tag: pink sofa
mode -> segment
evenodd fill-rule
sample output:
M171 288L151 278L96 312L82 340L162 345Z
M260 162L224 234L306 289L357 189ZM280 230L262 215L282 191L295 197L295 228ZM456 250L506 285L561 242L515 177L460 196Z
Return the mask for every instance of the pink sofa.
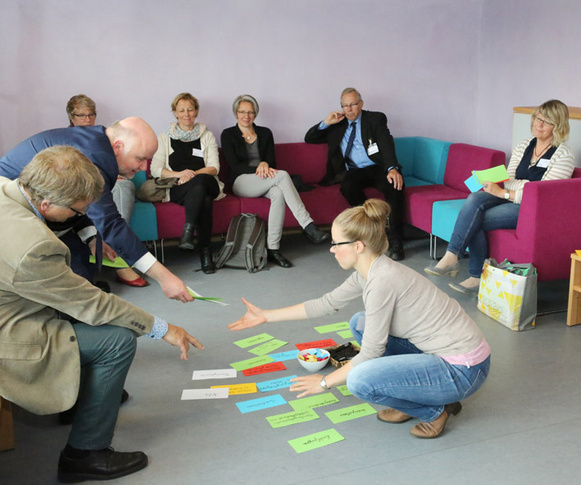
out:
M464 182L471 174L472 170L481 170L505 164L505 153L500 151L461 143L450 144L446 163L443 184L423 185L406 188L406 204L405 208L406 214L406 219L409 224L419 228L431 234L433 226L432 215L432 207L435 201L466 199L470 193Z
M576 249L581 249L581 199L581 169L577 169L572 180L527 185L523 200L523 207L517 229L493 231L489 233L490 255L498 260L508 259L514 262L532 262L539 270L539 280L567 278L570 264L569 254ZM419 137L395 138L396 150L406 181L406 222L431 234L435 223L432 219L432 207L435 202L464 199L469 195L464 183L471 170L488 168L506 162L503 152L465 144L455 144ZM328 225L348 205L340 193L338 185L326 187L316 185L325 172L327 145L311 145L303 143L284 143L275 146L278 167L292 174L301 174L304 183L317 186L314 190L300 194L316 225ZM226 197L214 203L214 217L213 234L225 234L232 217L242 212L255 213L267 221L270 202L264 198L238 198L231 193L228 183L228 165L222 162L219 176L226 184ZM158 236L161 240L179 238L185 221L184 208L172 203L156 203L155 207ZM284 228L298 228L298 223L287 208ZM382 197L377 190L367 189L368 197Z
M573 174L573 178L568 180L548 181L540 183L529 183L525 185L517 228L513 230L497 230L488 232L489 256L499 261L507 259L515 263L533 263L537 269L539 281L569 278L571 261L570 256L574 251L581 248L581 168L576 168Z

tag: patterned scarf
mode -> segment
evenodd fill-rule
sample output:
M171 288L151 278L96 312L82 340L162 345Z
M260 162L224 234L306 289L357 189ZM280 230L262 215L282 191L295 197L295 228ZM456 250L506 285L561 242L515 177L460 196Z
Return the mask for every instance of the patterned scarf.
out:
M178 122L171 122L166 132L171 139L178 140L186 142L190 142L199 139L201 135L200 130L200 125L197 123L191 131L185 131L180 128Z

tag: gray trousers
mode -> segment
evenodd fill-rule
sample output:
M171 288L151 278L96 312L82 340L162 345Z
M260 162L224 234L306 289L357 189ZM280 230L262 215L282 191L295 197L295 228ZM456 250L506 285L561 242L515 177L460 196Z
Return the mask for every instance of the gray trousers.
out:
M288 173L280 169L273 178L261 179L257 174L244 174L237 177L233 185L233 191L236 196L243 197L267 197L271 202L268 221L267 248L275 250L279 249L283 230L285 211L287 204L302 229L314 221L307 211Z
M121 397L126 377L134 357L136 349L136 334L127 328L109 325L93 326L78 322L73 325L79 347L81 370L81 379L76 412L68 442L74 448L85 450L97 450L105 448L111 444L118 415Z
M111 192L115 204L123 219L128 223L130 222L134 207L135 199L135 186L130 180L118 179Z

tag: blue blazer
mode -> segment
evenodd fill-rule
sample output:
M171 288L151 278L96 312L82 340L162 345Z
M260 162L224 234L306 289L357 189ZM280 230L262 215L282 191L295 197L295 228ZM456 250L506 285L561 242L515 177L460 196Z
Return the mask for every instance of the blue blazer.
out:
M92 127L75 127L54 129L39 133L23 141L0 159L0 175L12 179L16 179L22 170L32 159L39 152L48 147L58 145L69 145L78 149L88 157L99 169L104 179L105 183L103 194L100 200L91 204L87 213L105 240L130 266L148 252L147 248L132 231L127 223L121 216L113 200L111 191L117 180L118 172L117 161L110 142L102 125Z

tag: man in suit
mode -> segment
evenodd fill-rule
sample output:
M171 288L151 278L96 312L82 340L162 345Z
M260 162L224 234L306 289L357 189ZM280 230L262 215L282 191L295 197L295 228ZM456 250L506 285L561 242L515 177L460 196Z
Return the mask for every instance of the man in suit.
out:
M64 221L84 212L102 194L104 182L98 168L74 147L56 146L42 151L25 167L17 180L0 177L0 225L4 235L0 259L0 395L35 414L51 414L67 410L77 401L77 410L66 446L61 453L58 468L59 478L64 481L103 480L127 475L148 466L147 456L141 452L121 453L109 448L117 419L124 382L136 350L136 338L141 335L163 340L180 348L182 360L187 358L190 345L203 350L203 345L181 327L174 326L111 294L104 293L84 278L72 272L69 266L71 257L69 249L46 225L46 221Z
M90 205L87 214L93 222L106 243L113 248L112 254L118 253L127 263L159 282L165 295L169 298L187 302L193 299L182 280L173 274L159 262L133 232L117 210L111 191L115 184L119 174L130 179L139 171L146 170L148 161L152 158L157 149L157 137L151 127L142 118L130 117L115 123L109 127L99 126L72 127L49 130L33 136L22 142L0 159L0 175L14 180L38 152L48 147L59 145L68 145L77 148L97 166L103 176L105 183L103 195L99 201ZM58 223L56 227L65 233L60 236L71 250L73 259L71 265L74 271L92 281L94 276L94 265L89 264L90 251L84 241L73 231L66 232ZM70 221L64 221L66 226ZM86 232L84 236L91 237Z
M389 256L395 260L404 260L403 237L404 183L400 167L396 157L394 141L387 126L387 118L382 112L363 111L363 101L359 92L353 88L346 88L341 95L341 111L333 111L321 122L309 129L305 137L306 143L328 143L327 173L321 182L324 186L339 183L341 192L351 206L362 205L366 199L364 191L365 187L374 187L381 191L391 207L388 236L389 240Z

